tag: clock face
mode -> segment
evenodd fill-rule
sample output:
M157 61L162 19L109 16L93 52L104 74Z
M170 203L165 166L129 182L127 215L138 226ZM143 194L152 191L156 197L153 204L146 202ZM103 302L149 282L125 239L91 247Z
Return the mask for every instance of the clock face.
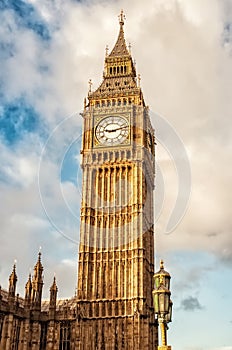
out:
M99 143L103 145L108 145L108 146L117 144L121 144L125 142L128 138L129 134L129 127L128 123L126 119L120 116L108 116L100 121L97 125L95 131L95 135Z

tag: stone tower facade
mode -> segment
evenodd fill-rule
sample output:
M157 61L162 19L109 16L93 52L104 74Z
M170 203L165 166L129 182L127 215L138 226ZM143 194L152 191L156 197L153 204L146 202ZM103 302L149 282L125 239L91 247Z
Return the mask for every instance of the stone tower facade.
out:
M40 252L34 268L33 276L29 275L25 288L25 295L22 299L16 292L17 277L15 264L9 279L9 291L0 289L0 350L153 350L158 346L157 323L155 318L152 300L154 265L154 219L153 196L155 171L154 156L154 133L140 85L140 77L136 77L136 70L131 54L126 45L124 35L124 17L122 12L119 20L120 26L118 39L111 53L106 52L103 81L94 92L91 88L91 81L87 100L85 99L83 114L82 165L83 175L77 295L67 300L57 300L58 290L55 277L50 289L50 300L46 301L42 300L43 281L43 269Z
M110 54L106 53L103 81L95 91L89 91L88 102L85 106L83 116L84 127L83 131L82 162L83 175L78 280L78 301L84 312L84 317L80 323L80 343L84 344L84 339L88 339L90 349L154 349L156 342L156 328L152 302L152 280L154 272L154 223L153 211L154 167L154 133L140 86L140 78L136 78L136 70L130 53L127 48L124 37L124 16L121 12L118 40ZM87 349L82 344L81 349Z

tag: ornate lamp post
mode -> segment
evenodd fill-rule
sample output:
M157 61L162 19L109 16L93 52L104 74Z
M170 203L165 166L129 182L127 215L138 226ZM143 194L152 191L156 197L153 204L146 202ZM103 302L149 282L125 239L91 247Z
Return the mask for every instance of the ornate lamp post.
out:
M171 277L169 273L164 270L164 265L161 259L160 266L160 270L154 274L154 278L155 288L152 293L153 293L153 297L154 305L155 312L158 317L158 321L160 326L161 332L161 341L162 345L158 346L158 350L171 350L171 346L167 346L167 330L168 328L167 323L171 322L172 314L172 306L173 304L170 298L171 294L170 289L170 281Z

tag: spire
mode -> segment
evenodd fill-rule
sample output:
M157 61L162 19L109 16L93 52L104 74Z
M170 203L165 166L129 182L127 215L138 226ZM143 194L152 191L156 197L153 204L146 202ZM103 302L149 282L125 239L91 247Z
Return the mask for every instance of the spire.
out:
M34 267L34 273L32 283L32 294L31 301L32 299L33 308L36 310L40 310L41 308L42 291L43 285L43 274L42 276L43 271L43 267L41 261L41 251L39 251L38 255L38 259L36 264Z
M31 273L30 272L28 280L25 286L25 298L24 303L25 307L30 306L31 297L32 287L31 277Z
M121 12L119 16L119 20L120 28L118 38L116 43L113 49L109 55L108 57L125 56L130 56L130 54L127 48L124 36L124 32L123 29L125 16L123 12L123 10L121 10Z
M34 276L33 280L35 281L36 280L37 282L41 282L42 281L42 277L43 267L41 261L41 251L39 251L38 255L38 259L36 265L34 267Z
M54 278L52 286L50 288L50 298L49 309L49 313L51 318L54 318L56 309L56 305L57 295L58 290L56 282L56 278L54 275Z
M103 76L103 80L99 87L94 91L92 88L92 80L89 81L89 86L88 97L89 103L84 107L85 111L87 108L92 106L97 108L101 106L108 106L121 105L123 100L123 105L133 104L146 106L143 97L140 85L140 78L136 79L136 69L130 51L130 44L128 50L124 36L124 29L123 31L125 17L122 10L119 16L119 32L117 40L114 47L108 55L108 48L106 49L105 62Z
M16 261L13 266L13 269L11 275L9 277L9 298L13 298L14 300L15 295L17 279L16 270Z
M57 292L58 290L56 282L56 278L54 275L54 278L52 286L50 288L50 292Z

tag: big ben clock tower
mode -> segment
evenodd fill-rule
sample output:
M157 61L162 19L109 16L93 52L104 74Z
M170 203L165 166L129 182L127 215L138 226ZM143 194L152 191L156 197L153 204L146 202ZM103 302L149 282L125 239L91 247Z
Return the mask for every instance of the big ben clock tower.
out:
M77 324L76 349L110 349L152 350L157 346L157 329L152 302L152 297L154 266L154 227L153 200L154 178L154 133L140 86L140 79L136 77L136 70L130 53L127 48L124 37L124 16L122 11L119 17L120 28L117 41L111 53L106 52L103 81L95 91L89 91L83 114L82 166L83 172L80 238L77 301L80 316Z

